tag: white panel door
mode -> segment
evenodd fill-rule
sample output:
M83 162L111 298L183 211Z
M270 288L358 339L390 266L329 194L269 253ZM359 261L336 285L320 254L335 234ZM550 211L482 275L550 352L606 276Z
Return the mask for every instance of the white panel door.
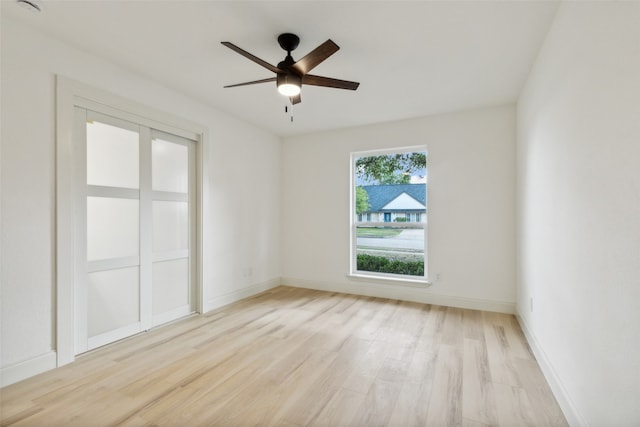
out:
M151 155L152 181L152 199L153 251L152 274L152 325L158 325L186 315L193 311L192 304L195 295L194 280L189 279L195 276L194 263L190 261L192 250L191 243L195 241L194 228L189 225L195 223L195 209L190 203L195 190L195 152L192 141L152 129Z
M193 202L195 191L195 152L192 141L120 119L76 107L76 149L85 162L78 167L78 195L85 209L78 213L76 231L76 285L75 290L76 354L95 348L192 313L195 306L195 260L194 253L195 231L195 208Z

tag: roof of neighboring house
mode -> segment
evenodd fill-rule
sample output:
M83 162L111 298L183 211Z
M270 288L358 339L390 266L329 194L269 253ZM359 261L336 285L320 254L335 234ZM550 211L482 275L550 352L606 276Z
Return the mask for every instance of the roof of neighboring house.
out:
M406 194L417 201L424 206L426 206L426 184L390 184L386 185L376 185L362 186L369 196L369 203L370 207L369 212L379 212L392 201L396 199L403 194ZM398 209L386 209L389 211L393 211ZM410 211L415 209L406 209Z

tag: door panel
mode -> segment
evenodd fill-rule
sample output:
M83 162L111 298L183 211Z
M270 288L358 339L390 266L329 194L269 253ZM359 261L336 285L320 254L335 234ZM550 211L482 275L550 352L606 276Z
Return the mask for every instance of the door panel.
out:
M189 272L189 264L187 258L153 263L153 312L154 316L183 307L189 304L189 290L188 286Z
M187 202L161 201L153 201L153 249L154 253L179 250L187 250L189 246L189 223L188 206Z
M139 267L124 268L88 273L88 337L94 337L104 333L116 330L139 322L140 316L139 285Z
M194 241L191 224L195 224L195 217L190 195L195 192L194 156L193 143L183 138L157 131L152 132L152 183L153 249L153 278L152 298L153 304L153 326L173 320L193 311L194 294L191 256L193 252Z
M109 120L117 123L121 126L112 125L90 119L86 126L87 140L87 184L113 187L134 188L139 188L139 134L134 125L117 120Z
M79 317L76 321L85 323L80 329L86 334L77 348L79 353L141 331L140 221L141 217L140 200L140 171L141 134L139 125L112 117L85 110L76 113L85 115L85 148L86 152L85 175L85 192L86 197L85 226L86 243L84 288L77 292Z
M153 167L152 176L152 190L157 191L176 192L185 194L188 192L189 174L189 150L187 146L168 141L158 138L154 138L152 142L152 163Z
M101 197L87 197L87 261L101 260L118 257L139 256L139 236L140 232L139 221L139 200Z

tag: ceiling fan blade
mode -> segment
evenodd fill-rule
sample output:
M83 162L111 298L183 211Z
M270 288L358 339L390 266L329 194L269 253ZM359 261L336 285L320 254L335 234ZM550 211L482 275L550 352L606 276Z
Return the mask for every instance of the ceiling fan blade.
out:
M302 83L309 85L319 86L335 88L352 90L356 90L359 86L359 82L348 81L325 77L307 74L302 77Z
M340 49L333 41L329 39L298 61L292 65L292 68L301 75L304 76L310 71L334 53Z
M228 88L242 86L257 84L271 82L275 82L277 77L274 77L270 78L247 82L236 84L224 86L224 88Z
M259 58L229 42L220 42L225 46L233 50L243 56L258 64L271 71L275 73L282 72L278 68Z
M290 97L290 100L292 104L293 105L297 104L301 102L301 98L300 94L297 95L293 97Z

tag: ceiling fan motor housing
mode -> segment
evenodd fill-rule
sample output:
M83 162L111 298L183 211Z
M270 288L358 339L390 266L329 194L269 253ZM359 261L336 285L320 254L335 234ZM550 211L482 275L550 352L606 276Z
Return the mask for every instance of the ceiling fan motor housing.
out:
M301 77L297 74L293 72L289 71L286 73L278 73L276 79L276 83L278 87L284 84L290 84L295 85L300 87L302 84Z
M289 72L295 71L292 68L292 66L295 62L292 57L291 55L287 55L285 59L279 63L278 64L278 68L281 70L286 70Z

